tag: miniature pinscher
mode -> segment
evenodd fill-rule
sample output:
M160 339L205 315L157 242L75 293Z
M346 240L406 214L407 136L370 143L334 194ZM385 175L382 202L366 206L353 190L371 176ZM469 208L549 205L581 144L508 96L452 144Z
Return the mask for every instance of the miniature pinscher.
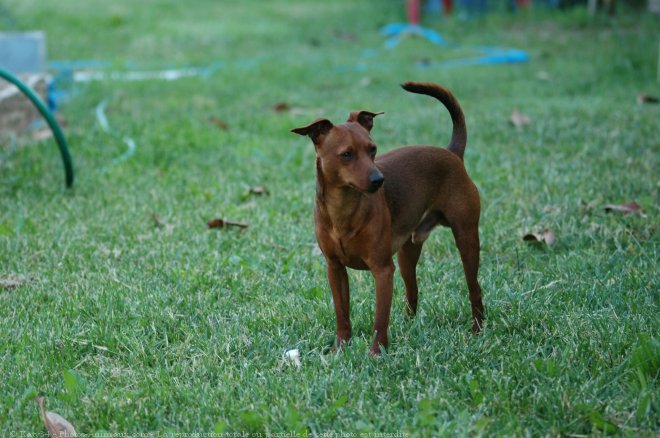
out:
M402 85L405 90L434 97L444 104L451 116L453 127L451 139L446 149L432 146L410 146L398 148L377 156L377 147L370 136L374 118L381 114L363 110L351 112L346 124L335 125L327 119L321 118L291 131L311 138L316 150L316 200L314 213L316 238L327 263L327 273L336 314L337 333L336 346L341 349L351 338L348 268L371 271L376 284L375 334L370 353L377 356L388 344L388 329L393 290L393 253L397 254L399 267L405 284L408 315L415 315L418 302L416 268L424 242L436 225L451 227L460 254L468 287L472 313L472 331L481 332L484 314L481 289L477 277L480 253L478 227L480 215L480 198L477 188L467 174L463 161L467 138L465 119L461 107L450 91L436 84L408 82Z

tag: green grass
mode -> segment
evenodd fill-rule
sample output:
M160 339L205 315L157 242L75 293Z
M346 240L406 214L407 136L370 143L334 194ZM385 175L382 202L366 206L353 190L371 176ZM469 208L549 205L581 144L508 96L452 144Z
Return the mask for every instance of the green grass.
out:
M19 287L0 287L0 425L2 433L42 431L34 396L39 391L48 398L47 407L71 421L79 432L301 432L404 432L412 436L657 435L659 352L658 296L658 167L660 106L637 104L638 93L657 94L658 19L623 9L617 18L588 17L584 10L491 16L473 21L426 21L447 39L464 45L491 44L523 48L533 57L526 65L420 68L418 60L442 61L457 56L418 40L407 40L390 53L382 48L379 26L403 18L401 2L335 0L330 2L276 0L239 2L0 0L8 15L0 24L6 30L46 30L49 59L108 59L120 70L131 60L144 69L222 64L212 75L173 81L105 81L76 85L74 97L61 108L76 170L75 188L65 191L61 161L52 140L0 147L0 279L19 278ZM470 138L465 162L483 197L481 278L488 320L482 336L471 336L469 302L457 252L447 229L437 229L428 242L419 267L420 309L414 321L404 317L403 283L397 275L388 353L378 361L368 357L374 304L373 281L368 273L351 272L354 341L343 354L322 355L334 334L334 316L323 263L313 236L314 154L311 144L288 131L321 115L340 122L354 108L382 111L372 134L382 151L407 143L447 144L451 129L449 117L436 101L404 93L397 84L409 80L433 81L451 87L464 107ZM545 227L555 230L557 244L549 248L523 243L523 233ZM644 216L607 214L601 206L635 200L644 208ZM207 230L206 221L218 217L249 223L249 229ZM95 118L95 107L105 98L113 136L103 131ZM506 122L514 107L531 117L531 124L518 131ZM138 151L125 162L110 164L125 151L122 136L135 138ZM300 348L303 367L298 371L282 358L285 350ZM270 196L245 195L255 185L266 185ZM286 101L295 111L276 113L273 105ZM224 119L230 129L220 130L209 117ZM378 49L376 56L364 57L365 49Z

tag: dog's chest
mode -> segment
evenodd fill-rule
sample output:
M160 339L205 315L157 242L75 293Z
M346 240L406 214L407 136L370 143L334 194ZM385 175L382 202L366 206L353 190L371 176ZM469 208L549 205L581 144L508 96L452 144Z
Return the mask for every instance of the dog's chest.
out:
M360 241L359 236L342 237L333 230L320 230L317 234L318 242L323 252L327 257L336 259L343 265L352 269L365 270L369 268L364 260L364 256L360 252L360 248L364 248Z

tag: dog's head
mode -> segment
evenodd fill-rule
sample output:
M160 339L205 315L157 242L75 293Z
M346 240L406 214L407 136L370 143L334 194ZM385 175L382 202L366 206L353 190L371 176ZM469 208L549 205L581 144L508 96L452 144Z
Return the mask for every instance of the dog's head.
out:
M316 150L319 170L326 183L338 187L350 187L361 192L374 193L383 185L384 177L374 163L377 147L370 137L374 117L384 113L375 113L363 110L351 112L346 123L339 125L335 125L327 119L323 118L318 119L305 126L293 129L292 132L305 136L309 136L314 144Z

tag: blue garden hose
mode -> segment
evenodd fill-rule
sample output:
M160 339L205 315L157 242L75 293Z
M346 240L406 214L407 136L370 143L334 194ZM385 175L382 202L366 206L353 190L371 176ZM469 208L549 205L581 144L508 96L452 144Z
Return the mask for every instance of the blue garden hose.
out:
M72 161L66 140L57 121L40 98L34 91L15 76L4 69L0 68L0 76L17 87L25 95L26 95L37 108L41 114L46 120L53 133L59 147L65 170L65 177L66 187L69 188L73 185L74 175Z

